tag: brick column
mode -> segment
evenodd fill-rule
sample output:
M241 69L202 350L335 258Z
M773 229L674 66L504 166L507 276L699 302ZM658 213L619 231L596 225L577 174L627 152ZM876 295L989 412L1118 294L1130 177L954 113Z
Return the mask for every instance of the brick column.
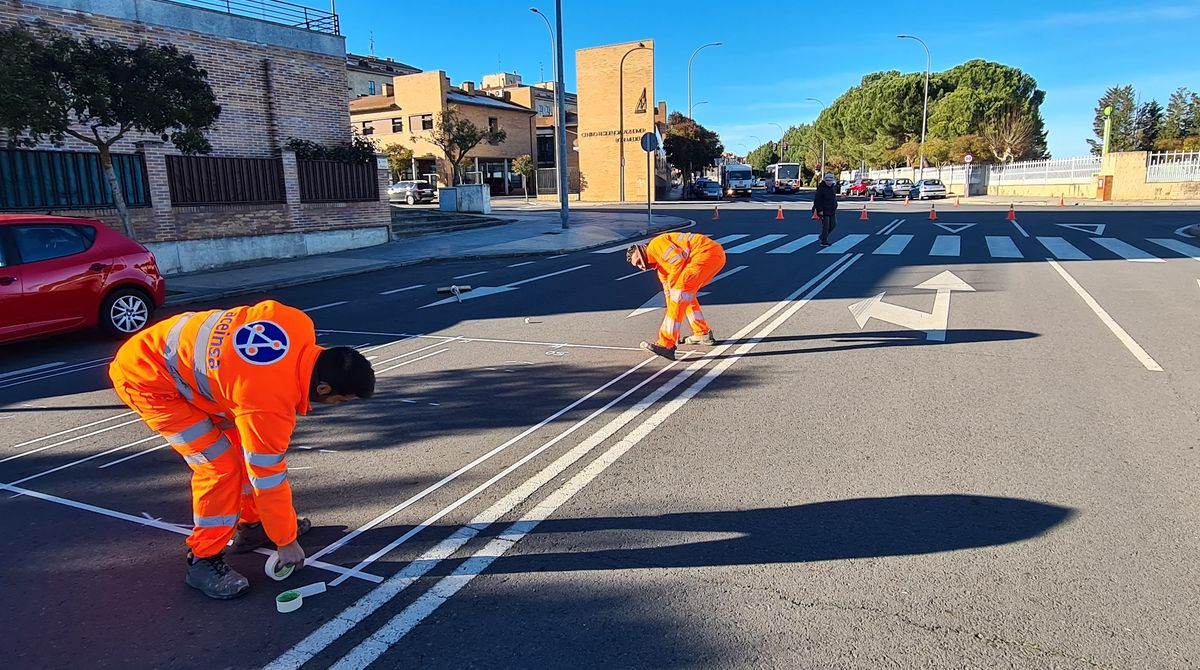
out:
M289 208L299 206L301 202L297 160L295 152L288 150L283 150L281 153L282 169L285 189L286 203Z
M146 169L147 185L150 194L153 216L153 230L138 230L139 238L148 241L167 241L179 239L172 205L166 163L166 150L163 142L156 140L148 140L135 143L137 153L141 155Z

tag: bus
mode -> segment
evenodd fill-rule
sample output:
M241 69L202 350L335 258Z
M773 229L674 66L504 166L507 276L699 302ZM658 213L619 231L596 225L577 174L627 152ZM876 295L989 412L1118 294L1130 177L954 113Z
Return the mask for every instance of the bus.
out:
M799 190L801 174L801 163L777 163L766 166L766 184L768 193L795 193Z

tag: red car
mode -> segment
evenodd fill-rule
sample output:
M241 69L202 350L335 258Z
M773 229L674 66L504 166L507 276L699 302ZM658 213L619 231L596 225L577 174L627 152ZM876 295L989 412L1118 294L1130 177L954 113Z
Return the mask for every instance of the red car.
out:
M165 298L165 281L150 250L112 230L98 220L38 215L0 214L0 343L61 332L99 326L114 337L126 337L148 326L155 309L161 306Z
M851 184L849 191L849 195L854 196L863 196L867 194L873 181L869 179L864 179L860 180L857 180Z

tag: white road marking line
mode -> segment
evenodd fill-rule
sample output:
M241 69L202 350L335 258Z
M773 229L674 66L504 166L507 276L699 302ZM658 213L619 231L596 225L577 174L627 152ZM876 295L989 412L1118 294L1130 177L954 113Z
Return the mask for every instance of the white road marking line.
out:
M892 234L907 220L903 218L900 218L894 221L887 230L887 234Z
M380 349L420 337L420 335L404 335L399 339L362 349L360 353L364 354L380 350Z
M0 380L10 377L24 375L35 372L65 365L65 362L54 362L0 373Z
M928 255L935 256L942 256L955 257L960 255L961 249L961 238L956 235L937 235Z
M1005 236L985 236L986 242L990 256L994 258L1022 258L1024 257L1016 245L1012 238Z
M884 242L871 253L874 255L897 255L901 254L913 238L913 235L894 235L888 236Z
M425 351L452 343L462 338L450 338L402 354L379 361L374 365L385 365L392 362L418 354Z
M840 254L848 251L860 242L868 237L868 235L862 234L851 234L839 239L830 246L820 250L818 253L825 254Z
M45 471L31 475L16 481L9 482L9 485L14 486L20 485L32 480L67 469L68 468L123 450L129 447L133 446L157 439L161 439L157 434L149 437L117 447L70 462Z
M81 425L73 428L62 430L58 432L14 445L9 449L17 449L26 446L81 430L124 417L134 415L133 411L128 411L116 415Z
M1183 231L1193 226L1195 224L1188 224L1174 230L1173 233L1182 237L1187 237L1191 238L1191 236L1185 234Z
M440 354L446 353L450 349L442 349L444 350L435 351L420 357L414 358L378 371L376 374L381 375L389 371L411 364L415 363Z
M742 357L784 323L863 255L857 254L810 289L816 278L776 306L782 306L783 313L757 332L752 339L739 347L732 356L723 359L636 428L593 461L459 567L350 651L332 667L341 670L366 668L453 595L568 501L657 428ZM494 523L604 441L607 437L583 449L583 443L535 476L428 553L436 553L441 545L464 544L489 524ZM706 356L679 373L662 388L679 386L707 363ZM661 397L650 403L640 402L634 407L640 410L629 417L630 421ZM412 564L432 563L417 569L427 572L438 560L423 561L419 559ZM394 576L370 593L384 591L394 581ZM739 340L755 328L745 328L732 339ZM357 608L357 603L340 614L338 620ZM284 656L266 667L271 668L296 666L276 666Z
M452 277L452 279L457 280L465 279L469 278L483 275L489 273L486 271L480 271L478 272L470 273L462 275Z
M536 261L524 261L526 262L521 262L508 265L505 267L512 268L521 267L536 263Z
M1024 237L1029 238L1030 236L1016 220L1012 221L1012 222L1017 231Z
M393 551L424 529L429 527L444 517L548 449L561 441L599 416L638 391L686 359L680 359L664 367L549 440L454 502L359 562L348 575L364 569L375 561ZM330 586L337 586L349 577L344 575L330 582ZM649 359L642 364L651 362L656 359Z
M590 267L590 264L583 264L574 267L533 277L526 279L506 284L505 286L514 287L556 276L572 272L589 267Z
M350 301L339 301L336 302L320 305L313 307L307 308L302 310L303 312L308 313L317 311L342 305L346 304Z
M0 490L5 490L25 496L117 519L129 521L136 524L187 536L191 534L191 526L179 526L139 516L135 516L85 503L7 484L0 484ZM305 564L338 574L346 572L345 568L319 561L310 563L307 559ZM378 584L383 581L383 577L359 572L356 577ZM268 556L272 554L273 550L259 549L254 552Z
M1153 238L1148 240L1149 241L1188 257L1194 260L1200 261L1200 247L1193 246L1177 240L1168 238Z
M898 219L894 219L884 226L874 234L877 235L885 235L891 227L897 223Z
M815 242L819 239L819 235L810 234L771 250L766 253L771 254L790 254Z
M1044 237L1040 236L1036 238L1055 258L1062 260L1092 260L1089 256L1073 245L1061 237Z
M347 534L312 555L315 559L330 554L348 543L363 533L372 529L396 514L448 484L558 418L650 363L655 359L646 359L592 391L562 408L541 421L454 471L406 500L389 509L362 526ZM405 400L403 402L417 402Z
M117 465L141 456L170 446L169 444L165 443L121 458L99 466L98 469L105 469L112 466Z
M422 288L426 285L423 284L419 284L401 288L393 289L385 291L379 293L379 295L390 295L417 289Z
M416 335L408 335L400 333L391 333L356 331L344 331L337 330L328 332L346 334L356 334L389 337L398 337L447 340L459 340L465 343L479 342L484 343L525 345L543 347L560 347L605 350L626 351L642 351L637 347L626 347L570 343L553 343L541 341L529 341L474 337L468 336L450 336L422 334Z
M501 518L596 447L601 444L708 363L724 354L732 345L718 346L589 437L477 516L473 520L439 543L338 614L334 616L268 665L265 670L297 669L323 651L362 621L377 611L431 570L442 560L448 558L488 526ZM846 256L838 259L797 291L762 314L731 338L737 340L752 332L824 278L846 269L862 255L852 257Z
M87 438L126 426L141 422L140 418L132 420L91 432L87 434L78 436L65 440L10 456L4 459L0 459L0 463L3 463L37 453L83 439Z
M650 270L639 270L618 278L614 281L621 281L633 277L637 276L649 271Z
M105 358L83 363L69 365L66 369L57 369L46 374L37 374L29 375L23 378L16 378L0 384L0 389L4 389L21 385L40 381L64 375L105 366L108 364L111 359Z
M788 236L784 234L769 234L725 250L725 254L737 254L746 252L776 241Z
M724 245L731 242L748 237L748 234L731 234L713 240L720 245Z
M1096 243L1127 260L1134 262L1165 262L1164 260L1118 239L1112 238L1103 238L1097 237L1091 239Z
M599 254L609 254L619 252L623 252L627 250L629 246L636 244L646 244L649 240L649 238L642 239L628 242L622 245L593 251L590 253Z
M1097 302L1057 261L1050 259L1046 260L1055 270L1075 291L1110 330L1146 369L1152 371L1164 371L1161 367Z

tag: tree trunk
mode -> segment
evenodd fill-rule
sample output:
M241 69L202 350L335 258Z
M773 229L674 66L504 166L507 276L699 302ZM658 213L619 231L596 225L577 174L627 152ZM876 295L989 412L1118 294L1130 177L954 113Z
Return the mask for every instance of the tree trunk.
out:
M126 234L130 239L137 240L129 215L122 188L113 170L110 148L103 144L98 147L103 171L113 195L114 203Z

